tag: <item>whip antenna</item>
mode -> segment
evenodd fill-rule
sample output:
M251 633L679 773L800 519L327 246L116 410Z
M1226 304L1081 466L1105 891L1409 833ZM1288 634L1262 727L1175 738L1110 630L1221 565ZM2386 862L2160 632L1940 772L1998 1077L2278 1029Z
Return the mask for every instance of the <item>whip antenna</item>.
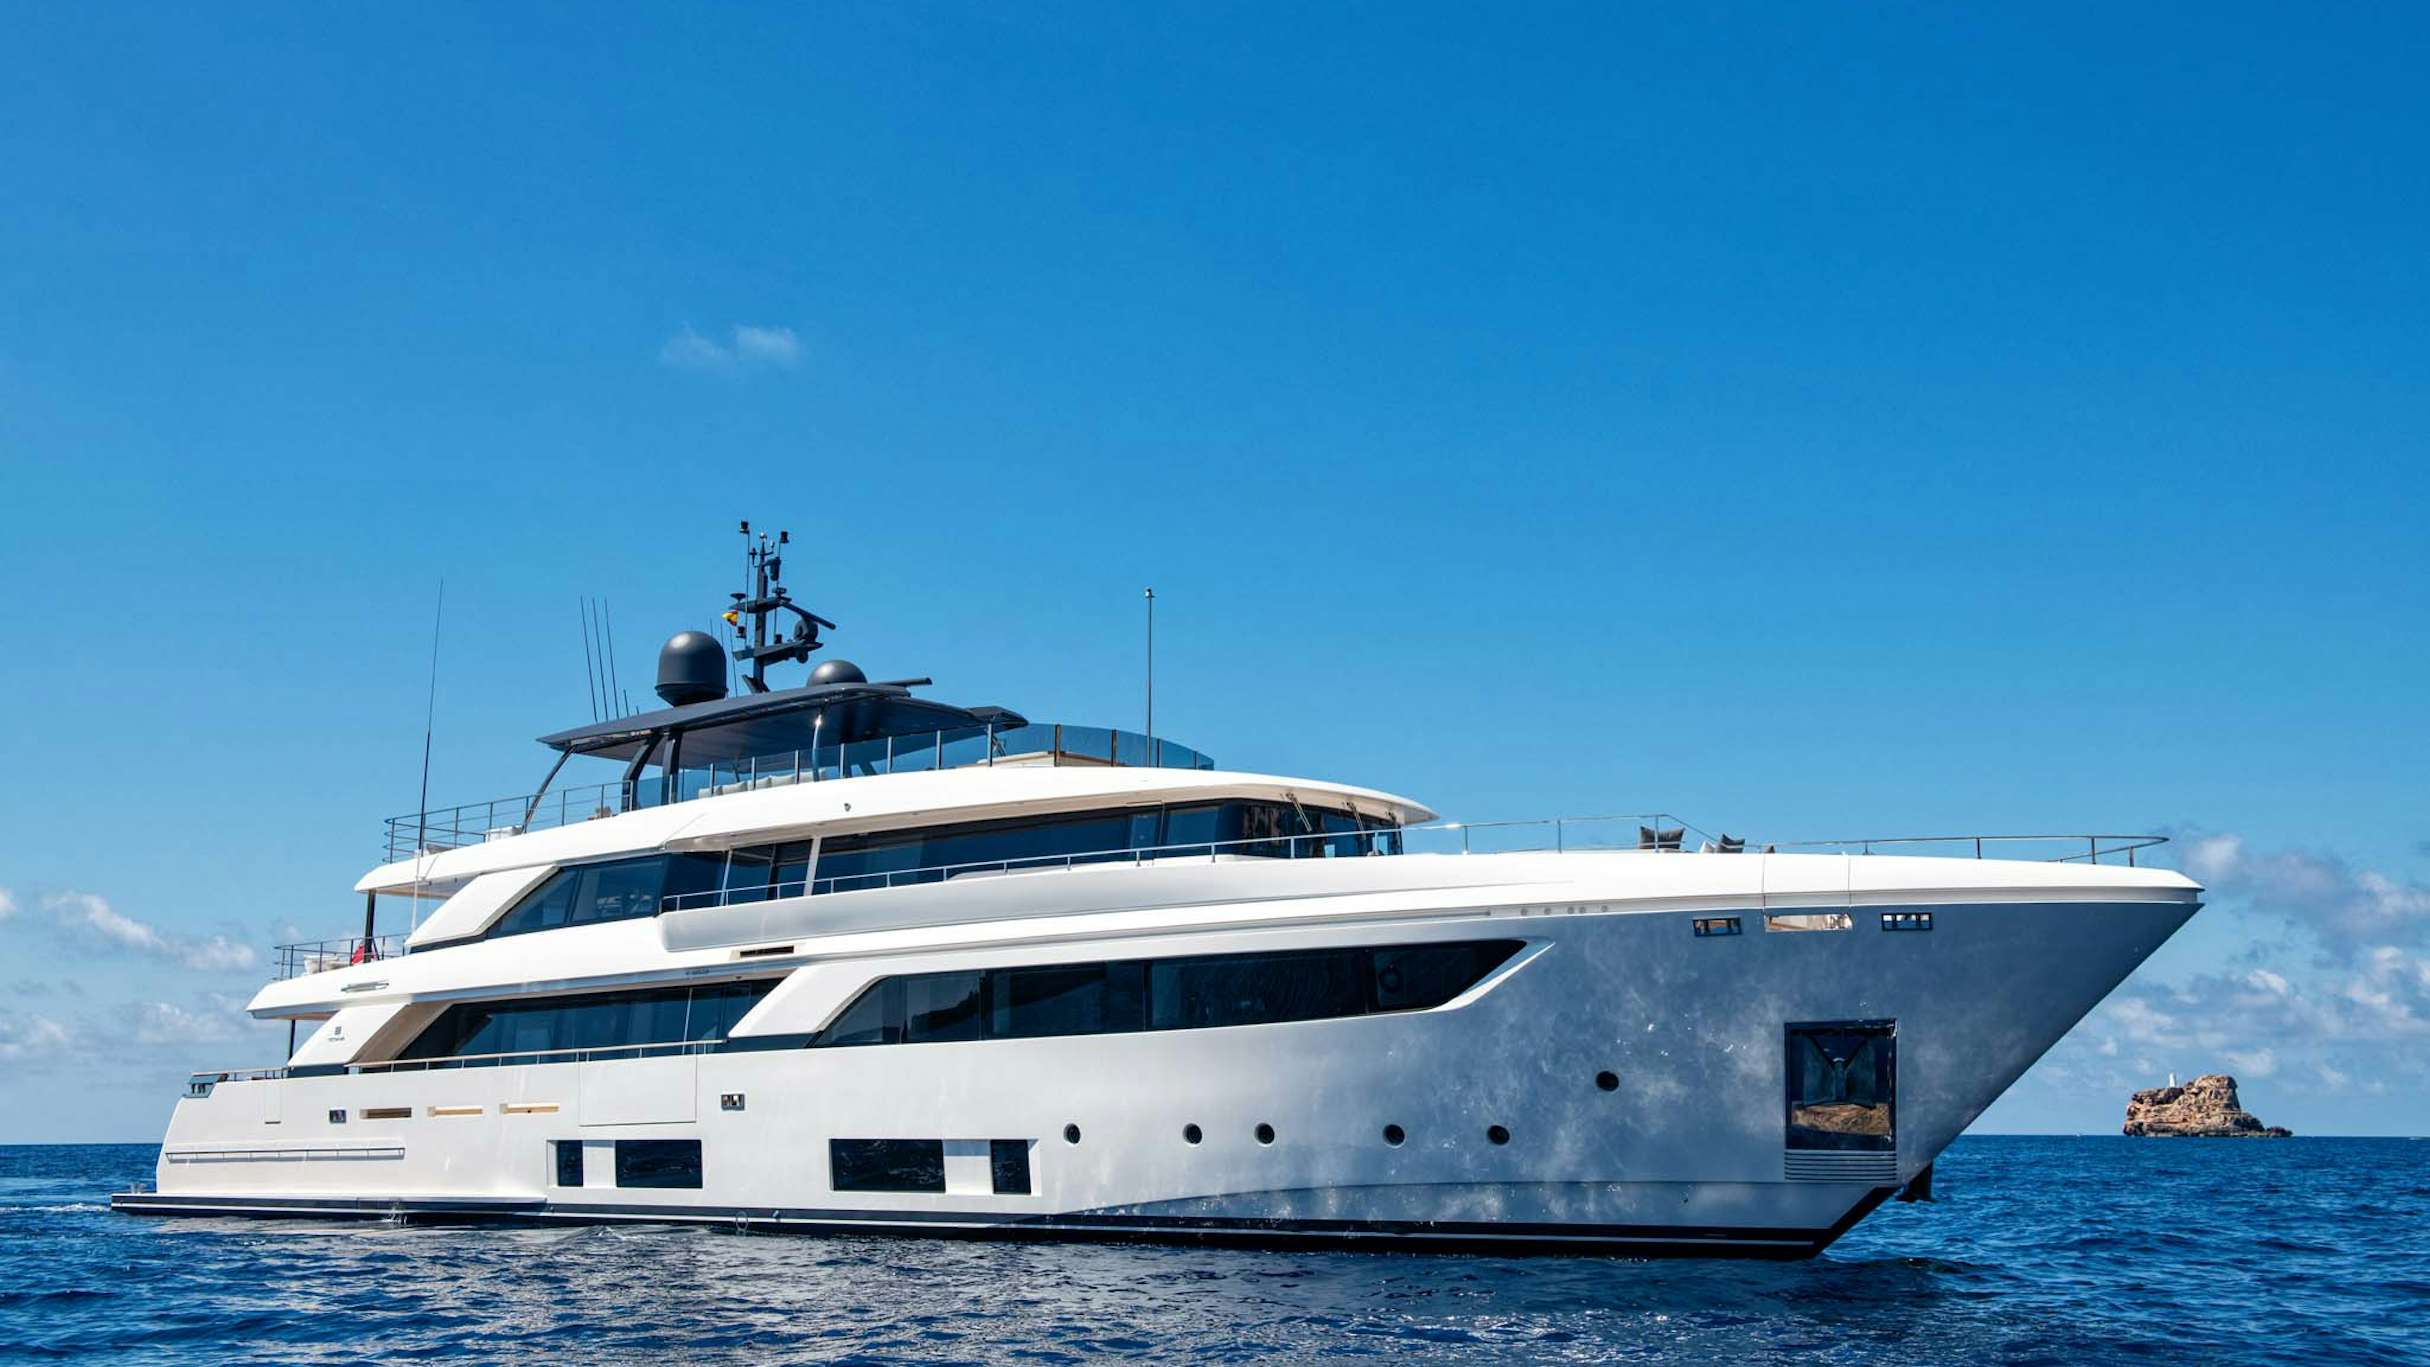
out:
M426 845L427 805L428 780L430 772L435 715L435 689L444 601L444 579L439 584L434 620L433 637L426 704L426 728L418 806L417 850Z
M599 690L596 682L588 599L584 598L579 601L582 625L586 672L586 687L594 722L601 720Z

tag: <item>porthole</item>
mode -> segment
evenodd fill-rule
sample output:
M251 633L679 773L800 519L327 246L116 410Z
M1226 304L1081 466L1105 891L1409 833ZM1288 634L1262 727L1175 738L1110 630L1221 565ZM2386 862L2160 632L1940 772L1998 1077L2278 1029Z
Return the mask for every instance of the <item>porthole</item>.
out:
M1511 1137L1509 1130L1505 1127L1497 1124L1488 1127L1486 1135L1490 1143L1498 1146L1507 1144Z
M1079 1143L1081 1138L1080 1128L1075 1124L1067 1124L1063 1130L1063 1137L1067 1143L1075 1145Z
M1274 1129L1270 1124L1261 1122L1256 1127L1254 1132L1257 1142L1262 1145L1271 1145L1275 1140L1276 1135Z
M1406 1136L1402 1127L1397 1124L1388 1124L1383 1128L1382 1136L1387 1145L1397 1147L1404 1143Z
M1595 1084L1600 1091L1611 1092L1617 1090L1619 1083L1619 1078L1614 1072L1607 1070L1596 1073Z
M1200 1126L1195 1123L1189 1123L1184 1126L1182 1133L1185 1142L1191 1145L1196 1145L1202 1142L1203 1134Z

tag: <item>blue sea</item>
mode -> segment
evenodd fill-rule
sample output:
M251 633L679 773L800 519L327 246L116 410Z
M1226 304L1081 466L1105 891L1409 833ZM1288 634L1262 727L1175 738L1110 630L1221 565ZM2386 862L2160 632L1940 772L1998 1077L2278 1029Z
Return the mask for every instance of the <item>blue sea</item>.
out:
M0 1356L134 1362L445 1360L984 1362L1389 1360L1639 1362L2207 1363L2430 1362L2430 1142L2402 1140L2172 1141L2093 1137L1967 1137L1939 1161L1935 1203L1886 1205L1821 1258L1802 1263L1245 1252L1137 1245L1000 1243L772 1236L668 1227L509 1228L145 1218L110 1213L105 1195L152 1174L152 1146L0 1147Z

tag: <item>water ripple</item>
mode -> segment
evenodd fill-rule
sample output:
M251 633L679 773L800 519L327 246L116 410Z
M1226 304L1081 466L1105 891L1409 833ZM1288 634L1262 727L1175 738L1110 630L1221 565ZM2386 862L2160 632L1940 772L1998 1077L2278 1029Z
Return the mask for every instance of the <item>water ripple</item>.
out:
M1886 1207L1823 1258L1800 1264L1245 1252L1145 1246L776 1237L661 1226L532 1229L147 1219L110 1214L100 1198L151 1172L150 1146L0 1148L0 1353L122 1362L582 1359L660 1367L666 1361L1051 1364L1158 1359L1216 1362L1420 1359L1449 1362L2198 1363L2430 1363L2430 1143L2366 1140L2211 1143L2102 1139L1963 1139L1940 1163L1937 1204Z

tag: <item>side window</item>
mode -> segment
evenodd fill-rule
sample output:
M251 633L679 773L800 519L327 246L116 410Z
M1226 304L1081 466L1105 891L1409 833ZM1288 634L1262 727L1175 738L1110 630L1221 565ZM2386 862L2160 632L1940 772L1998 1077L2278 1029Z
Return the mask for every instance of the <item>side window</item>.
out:
M1786 1027L1787 1102L1786 1147L1794 1150L1895 1151L1895 1023L1877 1021L1792 1024Z
M722 856L657 855L562 869L527 895L483 936L487 939L570 926L654 916L658 913L662 894L672 885L674 891L699 891L714 888L725 862Z
M991 975L990 1038L1032 1038L1137 1031L1145 1027L1144 963L1124 962L995 970Z
M1378 949L1373 952L1375 1005L1378 1011L1423 1010L1442 1005L1474 985L1517 953L1520 943L1513 941L1413 945Z
M1181 1029L1292 1021L1363 1014L1365 1008L1364 955L1357 951L1322 951L1271 955L1239 955L1151 962L1152 1029Z
M901 977L881 980L865 990L816 1040L822 1046L852 1046L899 1043L904 981Z
M529 893L486 934L493 937L553 928L567 923L581 874L580 869L565 869L553 874L536 889Z
M555 1185L566 1187L579 1187L584 1185L585 1178L583 1142L579 1140L552 1140L555 1159Z
M577 896L571 919L576 925L644 917L655 914L664 870L662 860L651 859L589 866L581 870L585 876Z
M994 1139L990 1141L991 1187L995 1195L1028 1195L1033 1193L1030 1159L1030 1143L1025 1140Z
M697 1140L617 1140L615 1144L615 1174L617 1187L656 1188L700 1188L702 1184L701 1142Z
M969 1041L981 1038L981 974L975 971L918 975L905 982L905 1043Z
M831 1187L839 1191L907 1192L942 1193L946 1190L942 1141L929 1139L830 1139Z

